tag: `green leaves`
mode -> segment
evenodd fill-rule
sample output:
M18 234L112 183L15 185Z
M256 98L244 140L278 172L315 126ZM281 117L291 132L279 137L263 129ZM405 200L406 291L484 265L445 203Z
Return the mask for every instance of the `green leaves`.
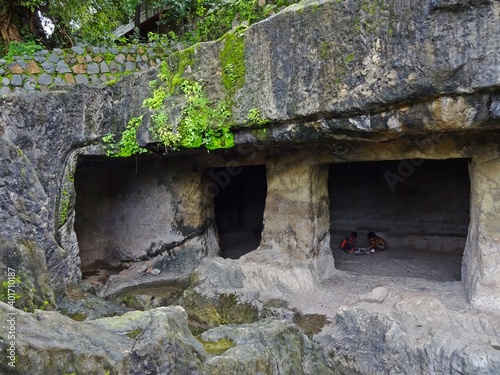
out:
M164 145L166 151L176 150L180 147L187 148L195 148L204 147L209 150L221 148L228 148L234 146L234 137L229 128L229 120L232 114L227 103L221 102L215 106L207 98L200 83L192 80L183 79L179 81L181 93L185 95L185 104L176 127L170 123L164 101L171 96L167 91L174 88L171 82L165 82L165 85L160 87L156 81L150 85L154 90L152 97L144 101L143 105L155 111L152 116L150 130L158 141ZM164 71L160 78L165 79L172 79L172 74L164 67Z
M137 142L137 137L136 133L138 128L142 122L142 116L131 119L128 123L125 130L123 132L120 141L116 144L114 134L110 133L106 134L102 139L105 144L104 148L106 151L107 156L122 157L126 157L143 153L149 153L150 151L139 146Z
M262 118L259 110L255 108L251 108L253 109L250 109L247 115L247 121L249 125L255 125L260 126L265 124L269 122L269 120Z

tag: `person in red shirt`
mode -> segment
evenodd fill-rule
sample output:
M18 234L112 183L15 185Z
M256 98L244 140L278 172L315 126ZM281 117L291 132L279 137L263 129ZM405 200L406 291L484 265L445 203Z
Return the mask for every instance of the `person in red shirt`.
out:
M352 232L350 236L346 237L341 243L340 246L341 250L342 250L347 253L354 253L355 249L354 245L357 237L358 237L357 233L356 232Z

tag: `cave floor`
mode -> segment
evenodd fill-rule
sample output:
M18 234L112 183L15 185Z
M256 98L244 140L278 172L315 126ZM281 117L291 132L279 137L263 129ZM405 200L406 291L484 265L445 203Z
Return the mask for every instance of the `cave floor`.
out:
M462 254L425 251L415 251L403 248L390 248L384 251L372 254L363 255L347 254L332 246L332 254L334 258L336 269L354 274L391 277L399 277L420 278L433 281L461 281L461 274ZM260 238L253 235L251 231L242 231L220 236L220 243L223 250L221 257L232 259L237 259L258 247Z
M455 253L445 253L418 251L414 251L402 248L396 249L388 249L381 252L365 255L347 254L340 250L332 250L335 262L336 268L342 271L346 271L352 274L358 274L391 277L399 277L420 278L433 281L461 281L461 271L462 255Z

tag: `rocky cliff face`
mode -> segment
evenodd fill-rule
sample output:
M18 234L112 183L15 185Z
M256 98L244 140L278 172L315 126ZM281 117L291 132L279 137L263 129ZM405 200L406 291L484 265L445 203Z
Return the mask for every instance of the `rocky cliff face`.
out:
M305 1L243 31L239 29L244 54L238 62L241 76L233 76L234 87L226 88L227 73L236 66L220 57L231 37L193 47L187 60L177 53L166 60L172 72L201 84L208 98L216 103L231 98L236 147L222 151L190 150L165 155L149 131L146 117L137 137L142 145L161 153L119 163L107 157L102 137L109 133L121 134L130 118L145 114L141 103L153 93L149 82L158 77L156 68L108 87L65 86L56 91L7 96L0 99L0 262L3 268L15 269L20 280L17 290L21 297L16 307L31 309L63 300L68 285L81 283L83 267L102 260L116 269L96 286L98 294L114 299L139 295L145 306L158 306L173 298L160 299L166 289L188 301L184 288L209 300L231 293L258 309L260 316L278 316L297 321L299 317L320 314L327 320L310 342L287 323L268 321L242 327L224 327L205 333L204 340L229 338L239 344L222 356L210 357L186 330L184 311L169 308L102 321L75 323L51 313L19 314L18 354L22 357L15 373L32 373L34 364L41 374L65 371L126 374L148 371L155 373L224 373L329 373L389 374L410 373L416 361L420 372L497 374L500 370L500 337L497 331L500 299L498 220L500 108L500 4L497 0L369 1ZM331 250L327 163L413 159L431 159L465 158L470 160L470 221L462 266L462 281L443 283L353 275L336 270ZM260 248L237 261L218 258L213 198L240 165L266 165L267 191ZM30 332L35 331L54 342L74 331L76 343L93 336L103 340L86 347L91 360L83 360L81 349L51 345L42 348ZM176 127L186 98L177 93L166 101L174 107L167 113ZM248 115L255 112L268 123L259 127L249 126ZM148 332L132 343L121 334L138 329ZM2 305L2 349L6 344L6 305ZM167 320L179 337L159 328ZM215 180L208 171L213 167L224 167ZM290 362L283 361L283 352L296 354ZM395 178L406 179L408 170L402 169ZM146 271L155 268L162 272L157 277Z

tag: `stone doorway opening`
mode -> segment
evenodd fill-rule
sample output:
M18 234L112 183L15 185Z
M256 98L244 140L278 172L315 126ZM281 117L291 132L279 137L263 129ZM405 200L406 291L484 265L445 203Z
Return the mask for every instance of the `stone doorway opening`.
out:
M417 159L407 160L330 164L329 171L330 220L331 246L337 269L349 272L392 277L411 277L442 281L461 280L462 257L468 232L470 209L470 183L468 169L468 159L429 160ZM385 251L369 255L358 255L346 254L338 248L343 238L349 235L352 231L356 231L358 235L356 247L364 247L369 244L367 233L372 231L384 238L388 245Z
M263 217L267 192L266 165L251 166L230 167L222 168L212 168L208 173L210 178L217 186L214 202L215 215L222 257L236 259L249 252L256 249L260 244L263 225Z

